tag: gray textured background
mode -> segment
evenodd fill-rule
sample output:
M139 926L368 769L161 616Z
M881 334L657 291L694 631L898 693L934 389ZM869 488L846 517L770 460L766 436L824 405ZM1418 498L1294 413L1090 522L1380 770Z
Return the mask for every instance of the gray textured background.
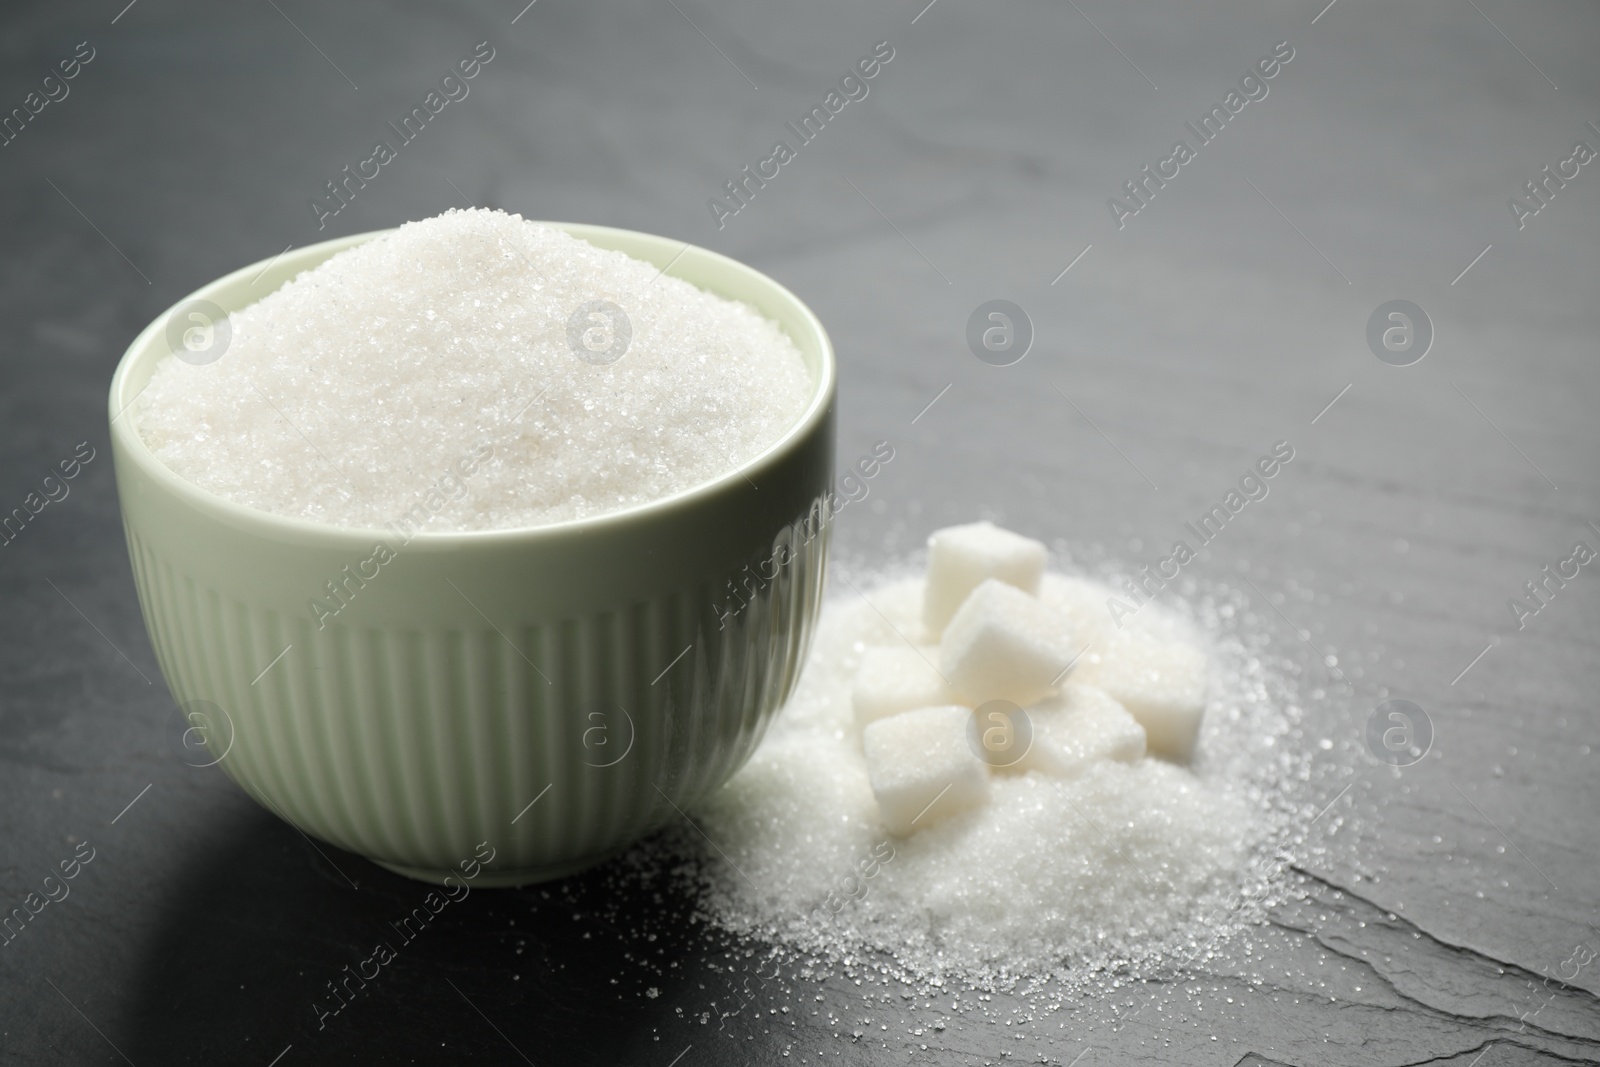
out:
M594 3L479 4L111 3L9 5L0 19L0 109L10 110L82 39L97 56L0 156L0 511L12 508L85 439L98 458L0 554L0 905L9 910L85 838L97 857L0 955L0 1061L17 1063L630 1062L990 1062L1366 1064L1591 1062L1600 1059L1599 962L1576 966L1598 947L1595 565L1519 629L1505 601L1580 539L1600 548L1596 161L1519 231L1506 200L1581 139L1600 149L1600 9L1589 3L1082 4L736 4L713 0ZM172 709L143 632L117 516L103 406L110 371L133 333L190 290L237 266L330 236L390 226L468 202L669 234L746 260L798 292L827 323L841 356L841 461L887 437L898 455L838 530L846 556L871 563L915 546L931 527L987 514L1093 557L1147 562L1278 438L1294 443L1297 459L1194 565L1195 576L1249 588L1262 626L1301 627L1310 730L1332 741L1306 794L1334 808L1306 831L1313 900L1277 914L1256 958L1005 1027L964 1016L917 1036L939 1010L897 997L860 1042L823 1019L863 1014L852 989L785 980L713 1027L693 1020L728 975L714 944L685 929L661 940L662 977L636 967L634 930L687 907L582 879L553 891L473 895L325 1031L307 1004L419 890L344 854L321 855L222 778L181 763ZM747 207L718 230L705 203L881 39L895 47L893 62ZM1296 57L1200 156L1119 231L1105 201L1281 40ZM497 58L321 233L307 201L484 39ZM1426 761L1394 772L1363 753L1367 713L1388 695L1422 704L1438 735ZM1021 304L1037 332L1028 358L1003 370L975 360L962 339L969 313L996 296ZM1429 356L1406 369L1380 364L1364 342L1368 314L1393 297L1420 303L1437 331Z

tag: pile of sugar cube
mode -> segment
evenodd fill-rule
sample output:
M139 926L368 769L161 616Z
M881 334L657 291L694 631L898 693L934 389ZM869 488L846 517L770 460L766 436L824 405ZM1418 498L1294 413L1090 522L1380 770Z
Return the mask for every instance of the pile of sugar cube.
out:
M1099 586L1045 572L1047 549L1042 543L984 522L941 529L930 537L921 633L902 633L902 645L866 648L855 678L851 701L873 792L885 827L900 837L987 803L992 773L1076 777L1099 759L1133 763L1149 755L1180 764L1190 761L1207 701L1207 657L1199 647L1137 627L1113 625Z

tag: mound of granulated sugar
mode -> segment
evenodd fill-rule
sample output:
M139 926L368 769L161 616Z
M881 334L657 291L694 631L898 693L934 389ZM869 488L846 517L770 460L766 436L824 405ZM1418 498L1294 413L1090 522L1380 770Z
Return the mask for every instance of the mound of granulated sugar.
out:
M271 512L340 525L424 527L434 531L519 527L591 516L669 496L715 479L758 456L795 425L814 387L794 342L750 307L706 292L643 262L497 210L453 210L337 254L231 318L231 338L219 359L200 365L173 357L163 360L135 407L140 433L158 457L182 477L235 502Z
M990 774L988 799L900 837L888 831L874 793L851 700L856 672L872 649L925 645L922 578L862 578L826 604L800 685L749 764L693 813L710 846L695 868L708 920L732 933L782 948L814 965L877 981L886 975L927 988L1007 989L1052 978L1061 990L1111 971L1124 977L1184 964L1255 913L1273 881L1282 877L1280 846L1293 810L1280 784L1296 771L1279 742L1289 725L1263 683L1261 661L1246 644L1151 602L1118 627L1102 605L1121 592L1094 582L1046 572L1037 596L1074 622L1083 644L1123 631L1203 649L1210 667L1206 712L1194 754L1186 766L1154 757L1094 760L1074 778L1010 770Z

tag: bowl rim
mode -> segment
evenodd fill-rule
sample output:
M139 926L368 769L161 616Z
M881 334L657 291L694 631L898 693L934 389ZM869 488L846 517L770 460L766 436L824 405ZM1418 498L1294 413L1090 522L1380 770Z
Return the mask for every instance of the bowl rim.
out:
M836 356L828 334L814 311L788 288L752 266L702 246L646 232L589 223L524 220L556 228L582 240L598 235L681 248L674 256L690 251L722 268L741 274L789 305L809 338L790 337L802 351L809 340L820 356L817 376L806 408L781 436L757 455L711 479L667 496L592 516L536 525L460 531L416 531L407 538L407 547L451 548L600 533L648 520L661 513L684 509L724 493L794 448L824 424L833 406L837 380ZM396 227L333 238L246 265L209 282L173 303L142 329L120 358L110 381L108 409L114 452L126 457L166 493L217 519L277 538L297 540L381 540L394 534L388 527L344 525L278 514L231 500L186 479L163 462L147 445L132 418L122 419L142 392L124 399L134 367L146 355L176 310L193 300L205 299L247 277L255 278L278 262L290 267L313 260L289 274L289 281L342 251L395 232ZM727 299L739 299L691 281L697 287ZM154 359L175 358L169 353Z

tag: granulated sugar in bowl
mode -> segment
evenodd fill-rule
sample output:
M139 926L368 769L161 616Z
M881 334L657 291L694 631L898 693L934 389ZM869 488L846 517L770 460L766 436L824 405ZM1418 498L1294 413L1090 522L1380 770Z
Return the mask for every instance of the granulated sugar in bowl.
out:
M114 376L109 404L118 489L140 602L166 680L202 751L260 801L306 832L411 876L439 881L495 852L473 884L516 884L559 876L609 856L713 790L744 763L795 683L820 600L833 456L834 354L819 321L793 294L747 266L676 240L595 226L536 224L497 212L469 211L284 253L202 287L136 338ZM764 567L774 574L731 616L723 606L739 576Z

